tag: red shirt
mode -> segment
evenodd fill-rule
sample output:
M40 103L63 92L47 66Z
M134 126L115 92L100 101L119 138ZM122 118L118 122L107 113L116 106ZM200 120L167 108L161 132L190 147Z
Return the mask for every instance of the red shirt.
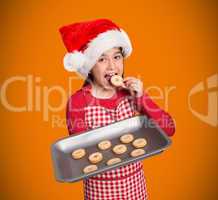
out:
M144 92L142 97L135 98L131 96L127 90L118 90L111 98L103 99L98 98L94 97L91 93L91 86L90 84L75 92L69 99L67 105L67 123L69 134L80 133L84 132L91 129L109 124L109 123L101 121L89 120L88 119L90 116L86 113L89 113L90 109L96 109L100 110L105 113L103 114L108 116L108 122L118 121L126 118L122 115L120 115L120 109L127 109L127 112L133 112L133 115L141 114L145 115L149 118L152 118L156 123L168 136L172 136L175 131L175 126L174 122L168 113L164 111L155 104L148 95Z

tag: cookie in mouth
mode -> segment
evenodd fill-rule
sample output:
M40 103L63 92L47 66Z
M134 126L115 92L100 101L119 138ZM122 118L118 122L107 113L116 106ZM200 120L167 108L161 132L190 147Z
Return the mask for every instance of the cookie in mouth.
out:
M119 74L117 73L109 73L105 74L104 78L110 83L112 83L110 81L112 76L117 75Z
M124 83L124 81L122 77L118 75L115 75L111 77L110 81L113 86L118 87L124 87L125 88L126 87Z

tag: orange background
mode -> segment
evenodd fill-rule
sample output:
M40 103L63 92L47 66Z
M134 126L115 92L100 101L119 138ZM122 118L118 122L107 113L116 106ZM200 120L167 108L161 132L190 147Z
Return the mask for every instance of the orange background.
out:
M194 200L217 199L216 185L217 181L217 128L202 122L191 113L188 107L187 97L192 87L199 82L218 72L217 67L217 36L215 14L216 6L205 1L134 1L130 2L121 0L117 1L76 1L64 0L59 2L49 1L36 1L14 0L1 3L1 16L2 20L1 35L1 76L0 80L1 86L11 77L32 75L34 79L39 76L42 80L32 86L41 88L41 103L43 99L43 88L58 85L68 91L68 78L76 75L68 73L62 67L62 58L66 51L61 40L58 30L60 26L74 22L98 18L110 18L127 31L132 40L134 49L132 56L125 62L125 76L140 76L145 86L158 86L163 89L168 86L176 86L169 96L169 107L168 111L175 118L177 127L172 146L162 154L143 161L149 195L151 200L160 200L183 199ZM49 121L44 121L42 108L38 111L33 107L32 111L22 112L11 112L1 103L1 138L0 142L1 150L1 186L0 199L9 200L40 200L51 199L55 200L64 199L83 199L82 181L73 184L56 182L54 178L50 152L50 146L58 139L67 136L67 130L63 120L62 127L52 127L51 115L57 115L64 119L65 115L65 109L49 113ZM8 101L13 105L22 106L26 103L27 91L25 82L14 82L7 90ZM204 93L193 97L194 108L199 112L207 114L207 91ZM53 92L50 96L49 101L51 105L58 106L61 102L61 96L59 92ZM74 79L71 93L80 88L83 80ZM156 102L164 108L164 101L157 98ZM151 91L151 95L159 95L156 91Z

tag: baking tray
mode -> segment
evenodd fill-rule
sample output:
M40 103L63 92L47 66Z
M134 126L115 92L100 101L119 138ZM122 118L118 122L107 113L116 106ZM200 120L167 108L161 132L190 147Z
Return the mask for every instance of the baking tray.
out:
M139 115L121 121L115 122L109 125L78 134L75 134L59 140L54 143L51 148L54 169L56 180L62 182L75 182L89 177L130 163L135 162L160 153L166 149L171 143L171 141L167 135L150 119L149 119L144 115ZM136 157L131 157L130 153L134 148L131 143L127 145L127 152L123 154L119 155L114 154L112 150L113 146L121 143L119 139L121 135L125 134L128 133L132 133L135 138L143 137L147 140L147 144L144 148L146 153L140 156ZM97 151L103 153L103 160L97 164L98 170L92 172L87 174L83 174L83 168L86 166L91 164L88 159L88 155ZM76 160L72 158L71 153L78 148L85 148L87 154L82 159ZM97 144L101 141L106 139L111 141L112 147L108 150L103 151L98 149ZM107 160L114 157L121 157L122 162L109 166L106 165Z

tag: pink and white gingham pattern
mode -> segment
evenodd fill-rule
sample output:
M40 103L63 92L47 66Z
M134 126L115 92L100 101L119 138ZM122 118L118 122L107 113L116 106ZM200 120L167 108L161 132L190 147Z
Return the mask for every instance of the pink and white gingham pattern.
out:
M147 198L145 183L145 179L143 171L141 162L136 162L125 166L112 170L102 173L84 180L85 200L146 200ZM108 109L104 107L98 105L85 107L85 120L87 125L91 129L108 125L116 121L124 120L125 119L134 116L135 112L135 104L125 97L118 105L115 109Z

